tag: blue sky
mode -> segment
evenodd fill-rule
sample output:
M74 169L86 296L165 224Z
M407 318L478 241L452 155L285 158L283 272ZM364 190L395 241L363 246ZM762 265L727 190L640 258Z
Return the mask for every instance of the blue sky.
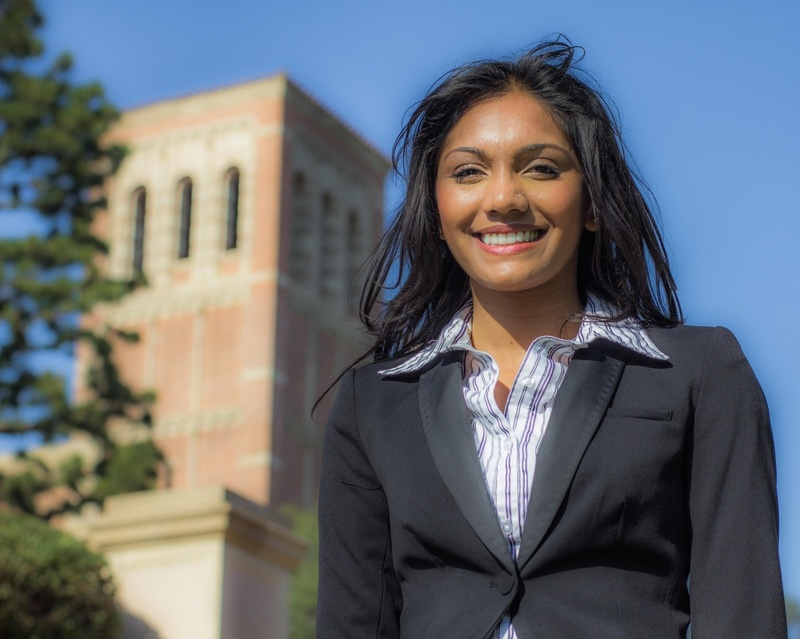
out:
M561 32L586 49L584 67L593 73L619 108L628 145L639 168L656 195L684 309L690 323L728 326L736 333L765 389L772 413L778 458L783 568L787 593L800 598L800 388L796 364L800 359L800 340L793 338L792 322L800 317L798 294L800 215L797 202L800 130L800 4L795 0L769 0L765 2L674 0L668 2L565 0L560 2L389 0L292 1L244 0L205 3L194 0L39 0L49 22L43 34L49 54L69 50L76 58L76 79L103 81L110 99L122 108L284 71L388 155L405 111L443 71L470 59L516 52L550 33ZM388 182L387 206L397 201L397 186Z

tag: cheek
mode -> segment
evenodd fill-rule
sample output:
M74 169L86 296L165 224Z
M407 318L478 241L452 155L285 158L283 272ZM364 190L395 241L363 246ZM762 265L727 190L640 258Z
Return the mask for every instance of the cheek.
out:
M480 199L473 190L453 188L452 186L442 186L437 188L436 193L436 202L440 218L443 225L459 226L468 224L474 212L477 211Z
M435 200L437 209L438 221L438 238L446 242L448 241L449 229L452 225L452 212L453 208L452 203L452 192L446 188L442 188L437 182L435 193Z
M553 191L545 195L540 194L536 203L542 212L553 217L552 221L562 226L581 228L588 227L589 222L593 222L588 198L582 192L571 189Z
M436 201L440 222L440 226L444 227L451 223L456 216L458 208L457 199L452 189L438 187L436 191Z

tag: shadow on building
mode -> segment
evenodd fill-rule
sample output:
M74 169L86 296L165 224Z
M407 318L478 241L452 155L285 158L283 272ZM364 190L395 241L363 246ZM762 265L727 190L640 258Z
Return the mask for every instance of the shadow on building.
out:
M152 627L139 617L123 609L121 611L123 629L119 639L163 639Z

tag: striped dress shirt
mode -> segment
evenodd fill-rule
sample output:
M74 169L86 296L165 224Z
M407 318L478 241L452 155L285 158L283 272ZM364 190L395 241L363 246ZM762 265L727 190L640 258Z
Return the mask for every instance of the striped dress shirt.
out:
M631 319L616 321L607 320L614 315L610 308L590 296L577 336L572 341L545 335L533 341L527 351L509 392L505 410L498 406L494 398L494 389L500 372L491 355L473 348L471 341L472 305L467 305L456 314L437 339L401 365L381 372L391 375L420 369L444 352L452 350L464 350L463 393L467 408L471 414L474 439L487 488L495 508L500 526L507 538L512 556L516 559L520 544L535 473L537 454L551 414L553 403L574 353L596 339L603 338L648 357L662 360L669 359L653 344L642 325ZM505 614L495 631L493 639L517 639L510 615Z

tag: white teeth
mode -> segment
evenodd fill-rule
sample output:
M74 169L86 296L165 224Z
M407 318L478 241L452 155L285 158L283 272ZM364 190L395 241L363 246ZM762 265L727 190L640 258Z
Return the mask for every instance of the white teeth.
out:
M535 231L523 231L507 233L490 233L481 235L481 240L484 244L491 245L504 245L518 243L525 243L535 241L541 237L542 231L537 230Z

